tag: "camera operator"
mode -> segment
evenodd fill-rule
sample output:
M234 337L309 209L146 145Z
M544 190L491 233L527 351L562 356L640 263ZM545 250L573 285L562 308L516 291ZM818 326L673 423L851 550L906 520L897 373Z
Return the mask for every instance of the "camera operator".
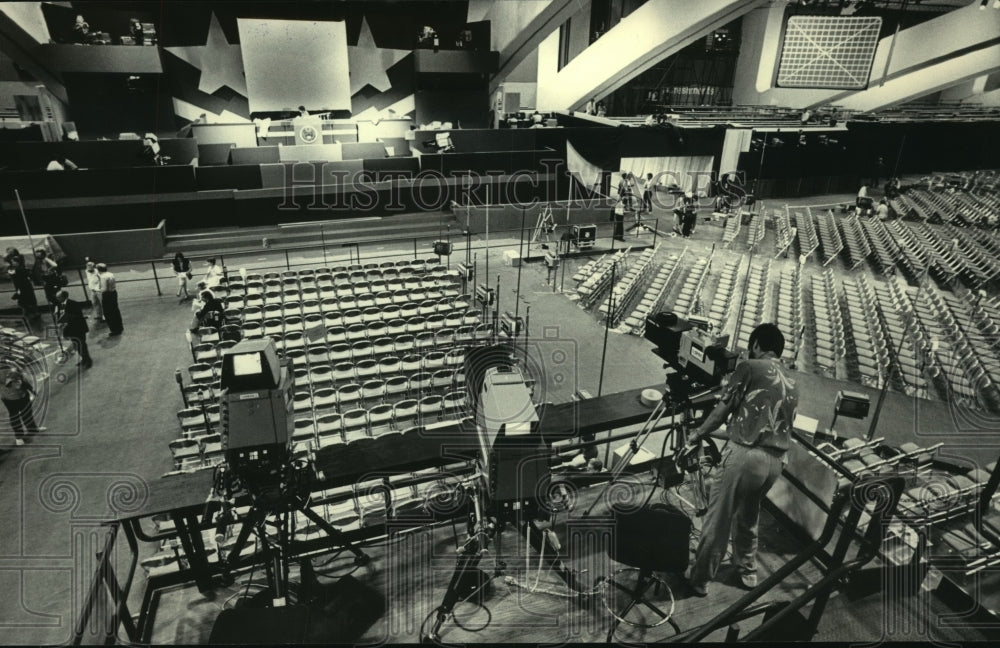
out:
M722 453L721 470L711 488L708 509L703 521L700 540L690 575L690 584L695 596L706 596L706 584L714 577L728 546L731 532L733 537L732 562L739 575L741 584L748 589L756 586L757 526L761 501L781 472L790 442L790 433L798 401L798 392L795 381L779 360L785 345L784 336L775 324L766 323L756 327L748 340L750 358L737 366L722 394L719 403L689 439L685 454L693 452L697 445L731 416L727 427L728 439Z

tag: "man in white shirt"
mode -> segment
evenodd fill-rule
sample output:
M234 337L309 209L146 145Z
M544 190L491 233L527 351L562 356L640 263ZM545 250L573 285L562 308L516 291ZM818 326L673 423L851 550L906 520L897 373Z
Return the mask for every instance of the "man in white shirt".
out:
M88 260L86 263L86 275L87 283L94 315L94 322L104 322L104 317L102 300L100 276L96 268L96 264Z
M117 284L115 275L108 270L106 264L100 263L96 267L99 272L103 311L104 316L109 328L109 337L116 337L121 335L123 331L123 324L118 302Z

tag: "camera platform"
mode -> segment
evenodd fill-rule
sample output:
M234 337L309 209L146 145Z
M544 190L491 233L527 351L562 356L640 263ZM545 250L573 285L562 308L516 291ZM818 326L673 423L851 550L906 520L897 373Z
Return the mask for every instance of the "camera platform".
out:
M571 247L569 252L560 256L562 260L570 259L580 257L587 257L603 255L614 252L628 246L634 252L643 250L654 247L654 243L637 237L628 238L628 243L624 244L616 241L614 247L603 243L599 238L591 248L580 249ZM537 254L532 251L522 259L526 263L544 262L545 258L544 254Z

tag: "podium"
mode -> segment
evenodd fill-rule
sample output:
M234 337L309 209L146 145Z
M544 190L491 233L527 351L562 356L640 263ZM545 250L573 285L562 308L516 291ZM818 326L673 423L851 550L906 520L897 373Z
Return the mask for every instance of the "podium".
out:
M322 133L322 120L318 117L306 116L308 117L298 117L292 120L295 139L295 145L309 145L322 144L323 140Z

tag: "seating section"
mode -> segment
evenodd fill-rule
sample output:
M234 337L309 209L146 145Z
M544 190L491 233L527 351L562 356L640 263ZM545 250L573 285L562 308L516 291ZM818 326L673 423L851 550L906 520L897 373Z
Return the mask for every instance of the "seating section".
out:
M933 364L933 355L925 355L921 363L921 354L914 341L919 341L921 348L930 348L931 344L926 333L913 316L913 308L908 298L901 288L896 278L885 284L877 284L874 288L880 314L893 349L895 363L899 371L896 378L902 383L898 385L906 394L921 397L926 396L928 385L922 370L924 363Z
M785 270L781 274L778 290L777 311L776 321L785 335L786 343L784 355L791 358L796 357L802 328L802 293L799 266L795 266Z
M721 275L708 316L709 322L713 324L716 331L722 332L728 323L729 314L734 302L733 297L735 285L738 273L739 259L733 259L727 263Z
M872 250L859 218L856 214L840 220L839 224L842 230L845 246L851 269L858 269L872 253Z
M678 275L683 260L687 253L686 247L679 255L670 255L655 271L651 282L639 304L633 311L631 315L625 319L624 326L633 333L637 335L643 335L645 330L646 317L663 309L664 302L672 287Z
M751 216L751 220L747 230L747 247L754 250L764 239L766 232L766 211L761 207L757 214Z
M961 228L948 224L944 229L947 238L958 240L967 273L967 277L975 290L992 284L1000 274L1000 240L985 231L976 229Z
M856 280L846 279L843 284L847 306L847 327L855 349L853 368L857 372L861 383L867 386L880 389L889 378L893 370L892 364L896 362L890 355L889 338L878 309L878 302L866 276L861 273Z
M773 214L776 220L776 249L775 260L781 256L787 257L788 251L792 243L795 233L791 226L790 221L789 209L787 205L784 210L774 210Z
M747 349L749 345L749 338L754 328L762 322L763 314L771 312L770 304L771 284L771 261L767 260L763 265L752 266L749 271L751 275L747 281L745 301L740 310L738 317L738 328L736 332L737 348Z
M826 371L836 373L838 361L845 356L845 347L844 330L839 299L837 294L832 271L828 269L821 274L812 275L811 296L814 316L811 323L815 339L815 361L817 366Z
M614 283L626 274L628 267L630 247L608 255L604 255L595 264L588 263L581 270L574 274L573 279L579 283L576 296L582 307L587 308L600 301L605 292L609 290Z
M804 213L796 210L795 217L800 257L808 259L819 248L819 240L816 231L812 214L810 209L807 206Z
M294 378L295 451L300 457L316 448L402 430L419 423L464 417L464 359L466 347L492 341L492 326L480 323L480 314L467 297L460 295L458 273L437 265L437 260L360 265L231 277L215 291L226 305L226 323L220 331L208 328L192 348L193 363L188 370L190 384L184 389L188 407L178 413L183 442L171 446L177 470L209 466L221 459L205 438L218 433L221 354L241 338L272 337L281 356L291 361Z
M889 223L886 229L895 242L895 247L900 255L896 259L897 264L909 278L916 280L925 275L931 262L927 258L927 253L913 233L905 224L898 221Z
M823 265L827 266L837 258L844 249L844 242L841 236L836 217L833 214L832 210L828 210L826 214L818 218L818 224L819 236L823 252Z
M742 230L742 215L737 212L729 215L723 234L723 248L730 249L739 236Z
M672 306L671 310L681 317L700 312L700 295L711 264L711 258L698 258L690 268L679 293Z
M643 250L616 284L609 295L599 307L599 311L605 318L611 317L610 326L617 327L625 315L634 303L636 298L647 284L655 267L653 263L654 255L660 246Z
M895 240L883 223L873 219L866 219L861 222L867 239L875 255L875 262L881 274L894 274L897 261L908 263L903 256Z

